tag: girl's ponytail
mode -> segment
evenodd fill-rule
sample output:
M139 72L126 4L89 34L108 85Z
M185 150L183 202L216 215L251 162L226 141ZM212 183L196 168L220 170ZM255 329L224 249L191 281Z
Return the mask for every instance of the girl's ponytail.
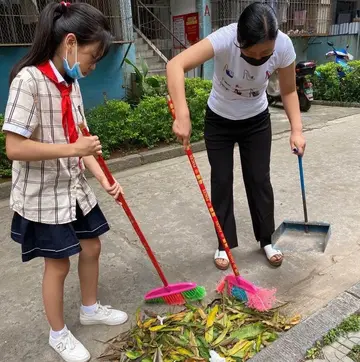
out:
M66 6L59 3L49 3L40 14L38 23L36 29L34 39L31 47L29 53L24 56L13 68L10 74L10 78L9 80L10 84L20 70L27 66L38 65L53 57L58 44L55 44L53 37L53 30L55 21L62 15L63 11L66 11Z

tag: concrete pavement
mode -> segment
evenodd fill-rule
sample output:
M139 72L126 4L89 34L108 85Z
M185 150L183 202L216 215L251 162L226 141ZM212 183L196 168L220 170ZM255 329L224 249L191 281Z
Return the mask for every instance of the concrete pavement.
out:
M316 311L360 279L358 256L360 249L360 231L358 225L360 218L360 169L358 161L360 109L329 108L316 106L303 116L308 145L304 163L309 215L310 221L326 221L332 223L332 234L325 255L317 252L288 254L281 269L273 269L267 264L254 239L236 150L236 167L235 178L236 212L240 246L234 253L240 269L246 278L264 287L277 286L279 300L291 302L286 311L307 316ZM207 287L211 300L217 282L224 274L214 268L212 258L217 243L212 224L187 159L181 157L128 170L116 175L125 190L128 202L160 260L170 281L195 281ZM6 201L0 202L1 239L0 270L0 290L2 322L0 326L0 361L13 362L45 362L56 361L56 355L47 347L48 327L44 318L41 297L42 264L40 260L22 265L19 248L9 237L11 215ZM161 284L122 210L91 180L92 185L99 196L99 202L113 229L103 238L99 298L103 303L122 308L132 314L141 303L144 293ZM284 219L302 220L302 208L296 159L290 152L287 133L288 125L282 110L274 109L273 114L274 138L272 160L272 177L276 201L276 225ZM104 346L94 340L106 340L129 326L121 327L81 327L78 321L79 291L76 270L76 257L73 257L71 273L66 282L65 309L67 325L97 358ZM209 191L209 167L205 153L197 153L196 159Z

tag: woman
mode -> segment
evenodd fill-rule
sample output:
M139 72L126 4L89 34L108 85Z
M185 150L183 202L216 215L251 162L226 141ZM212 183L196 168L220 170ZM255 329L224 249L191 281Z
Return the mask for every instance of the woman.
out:
M239 145L243 176L255 236L271 265L280 266L283 260L283 254L271 246L271 236L274 231L274 197L270 179L271 125L266 92L269 77L277 70L284 107L291 125L290 147L293 153L296 148L297 154L302 155L305 149L305 141L302 131L302 124L295 78L295 61L296 55L290 38L279 30L275 13L270 6L260 3L251 3L241 14L238 23L221 28L169 61L167 68L168 88L173 101L176 113L176 119L173 124L173 131L186 147L189 143L191 131L190 115L185 96L184 73L213 58L214 62L213 85L206 110L204 135L208 157L211 168L211 196L213 205L230 247L235 249L238 245L234 212L233 187L233 154L235 142ZM219 269L224 270L229 267L229 260L220 243L213 260Z

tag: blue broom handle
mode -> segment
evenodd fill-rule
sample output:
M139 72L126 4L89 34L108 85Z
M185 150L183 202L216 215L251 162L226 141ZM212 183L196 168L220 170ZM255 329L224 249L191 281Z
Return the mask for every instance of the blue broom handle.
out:
M305 188L304 175L303 169L302 156L298 155L298 162L299 168L300 180L302 196L305 223L309 222L308 221L307 209L306 200Z

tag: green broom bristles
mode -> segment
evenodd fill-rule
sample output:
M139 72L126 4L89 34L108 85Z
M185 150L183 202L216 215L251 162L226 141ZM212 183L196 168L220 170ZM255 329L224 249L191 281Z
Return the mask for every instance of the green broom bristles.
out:
M185 292L181 293L186 302L199 301L205 298L206 294L206 289L202 286L197 286L196 288ZM147 300L146 303L151 304L167 304L167 303L164 298L153 298L155 299Z

